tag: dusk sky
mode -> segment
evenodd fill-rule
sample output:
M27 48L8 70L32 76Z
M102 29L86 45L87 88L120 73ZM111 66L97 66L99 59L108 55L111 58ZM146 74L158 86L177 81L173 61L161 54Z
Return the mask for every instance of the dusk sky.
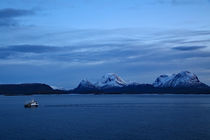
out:
M153 83L160 74L171 74L186 70L190 71L196 74L202 82L210 85L210 0L0 0L0 84L13 83L45 83L55 87L68 89L76 87L81 80L86 78L93 82L97 81L102 75L112 72L117 74L125 80L129 82L133 81L141 83Z

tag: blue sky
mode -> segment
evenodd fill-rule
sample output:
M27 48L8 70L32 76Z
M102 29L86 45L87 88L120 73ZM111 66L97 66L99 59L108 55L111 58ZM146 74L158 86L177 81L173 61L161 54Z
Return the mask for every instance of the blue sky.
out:
M113 72L118 74L127 81L134 81L142 83L152 83L159 74L167 74L176 73L184 70L188 70L198 75L201 81L210 84L210 15L210 0L105 0L39 0L0 0L0 83L13 83L42 82L56 87L69 88L75 87L81 79L86 78L94 82L104 74L109 72Z

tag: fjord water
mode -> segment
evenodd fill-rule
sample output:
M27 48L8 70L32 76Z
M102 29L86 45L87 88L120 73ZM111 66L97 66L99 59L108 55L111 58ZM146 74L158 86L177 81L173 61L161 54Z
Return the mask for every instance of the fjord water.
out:
M0 139L4 140L11 139L52 139L93 140L109 140L113 139L122 140L174 140L206 140L210 139L210 95L125 95L45 95L23 96L0 96ZM24 108L24 102L31 99L37 99L40 105L38 108Z

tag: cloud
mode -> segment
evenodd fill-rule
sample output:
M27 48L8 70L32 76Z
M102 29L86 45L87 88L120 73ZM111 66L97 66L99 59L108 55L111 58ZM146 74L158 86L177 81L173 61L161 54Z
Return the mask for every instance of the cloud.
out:
M23 36L19 39L23 39L27 38L27 39L16 43L27 42L30 44L16 45L9 45L5 47L0 47L0 58L2 61L7 59L12 60L18 59L22 61L30 63L33 61L45 61L44 65L45 64L51 65L52 64L59 64L68 66L70 64L81 64L98 65L114 63L118 64L123 63L126 65L143 63L143 59L145 63L152 64L158 61L166 64L172 62L172 61L197 57L201 57L204 59L209 56L209 54L201 51L192 51L195 50L200 50L206 48L208 44L205 46L201 46L196 44L190 43L186 43L186 46L180 46L184 42L189 41L193 41L195 38L191 38L191 33L187 36L182 37L180 33L177 31L176 35L171 37L170 31L169 34L164 33L160 33L157 35L152 35L140 36L140 33L132 32L126 37L126 35L122 36L121 34L126 31L122 30L118 30L116 34L115 30L101 31L99 30L89 31L83 30L75 31L73 36L70 31L66 33L62 34L53 33L53 37L50 34L46 35L41 34L41 38L48 40L45 42L36 42L34 37L29 41L28 36ZM93 38L86 38L86 40L81 39L81 42L74 42L74 37L75 36L79 37L82 31L82 36L90 36ZM72 43L63 43L67 38L71 38ZM196 42L200 40L205 40L205 36L204 38L196 38ZM96 37L91 34L98 34L102 37ZM102 32L106 32L106 35L103 36ZM40 43L44 45L32 45ZM168 46L177 46L173 48ZM36 36L39 38L39 35ZM182 51L183 53L178 52Z
M180 51L191 51L198 50L208 47L206 46L176 46L178 47L173 47L172 49Z
M0 9L0 26L7 26L11 27L12 26L17 26L18 24L18 20L16 19L20 17L34 15L35 13L35 11L33 10L17 9L7 8L5 9Z
M15 52L30 53L41 53L53 51L57 50L58 48L50 46L42 45L12 45L14 46L1 47L0 50L2 52L11 52L15 53Z
M17 17L30 15L34 15L36 13L32 10L28 10L18 9L6 8L8 9L0 9L0 18L12 18Z
M60 49L57 47L55 47L43 45L11 45L13 46L0 47L0 59L3 60L12 59L17 58L15 59L22 58L27 60L32 59L37 56L37 57L39 56L43 56L40 54L52 52L56 52Z
M185 41L182 43L209 43L210 41L210 39L204 39L200 40L195 40L189 41Z

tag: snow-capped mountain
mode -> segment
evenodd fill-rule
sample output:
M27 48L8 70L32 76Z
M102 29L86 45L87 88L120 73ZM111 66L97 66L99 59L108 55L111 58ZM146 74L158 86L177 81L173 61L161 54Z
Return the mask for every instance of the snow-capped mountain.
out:
M83 79L79 84L77 88L96 88L94 84L93 84L89 81L87 79Z
M77 87L78 88L76 88L73 90L71 91L74 93L88 94L89 93L97 93L98 91L99 90L95 87L96 86L89 81L87 80L82 80Z
M182 72L168 76L169 75L161 75L157 78L153 84L154 87L203 87L208 86L203 83L199 81L198 77L194 74L188 71L182 71Z
M106 74L103 76L102 77L95 85L96 87L103 88L108 88L119 87L123 87L127 85L125 81L121 78L115 74L113 73L109 73L107 74Z

